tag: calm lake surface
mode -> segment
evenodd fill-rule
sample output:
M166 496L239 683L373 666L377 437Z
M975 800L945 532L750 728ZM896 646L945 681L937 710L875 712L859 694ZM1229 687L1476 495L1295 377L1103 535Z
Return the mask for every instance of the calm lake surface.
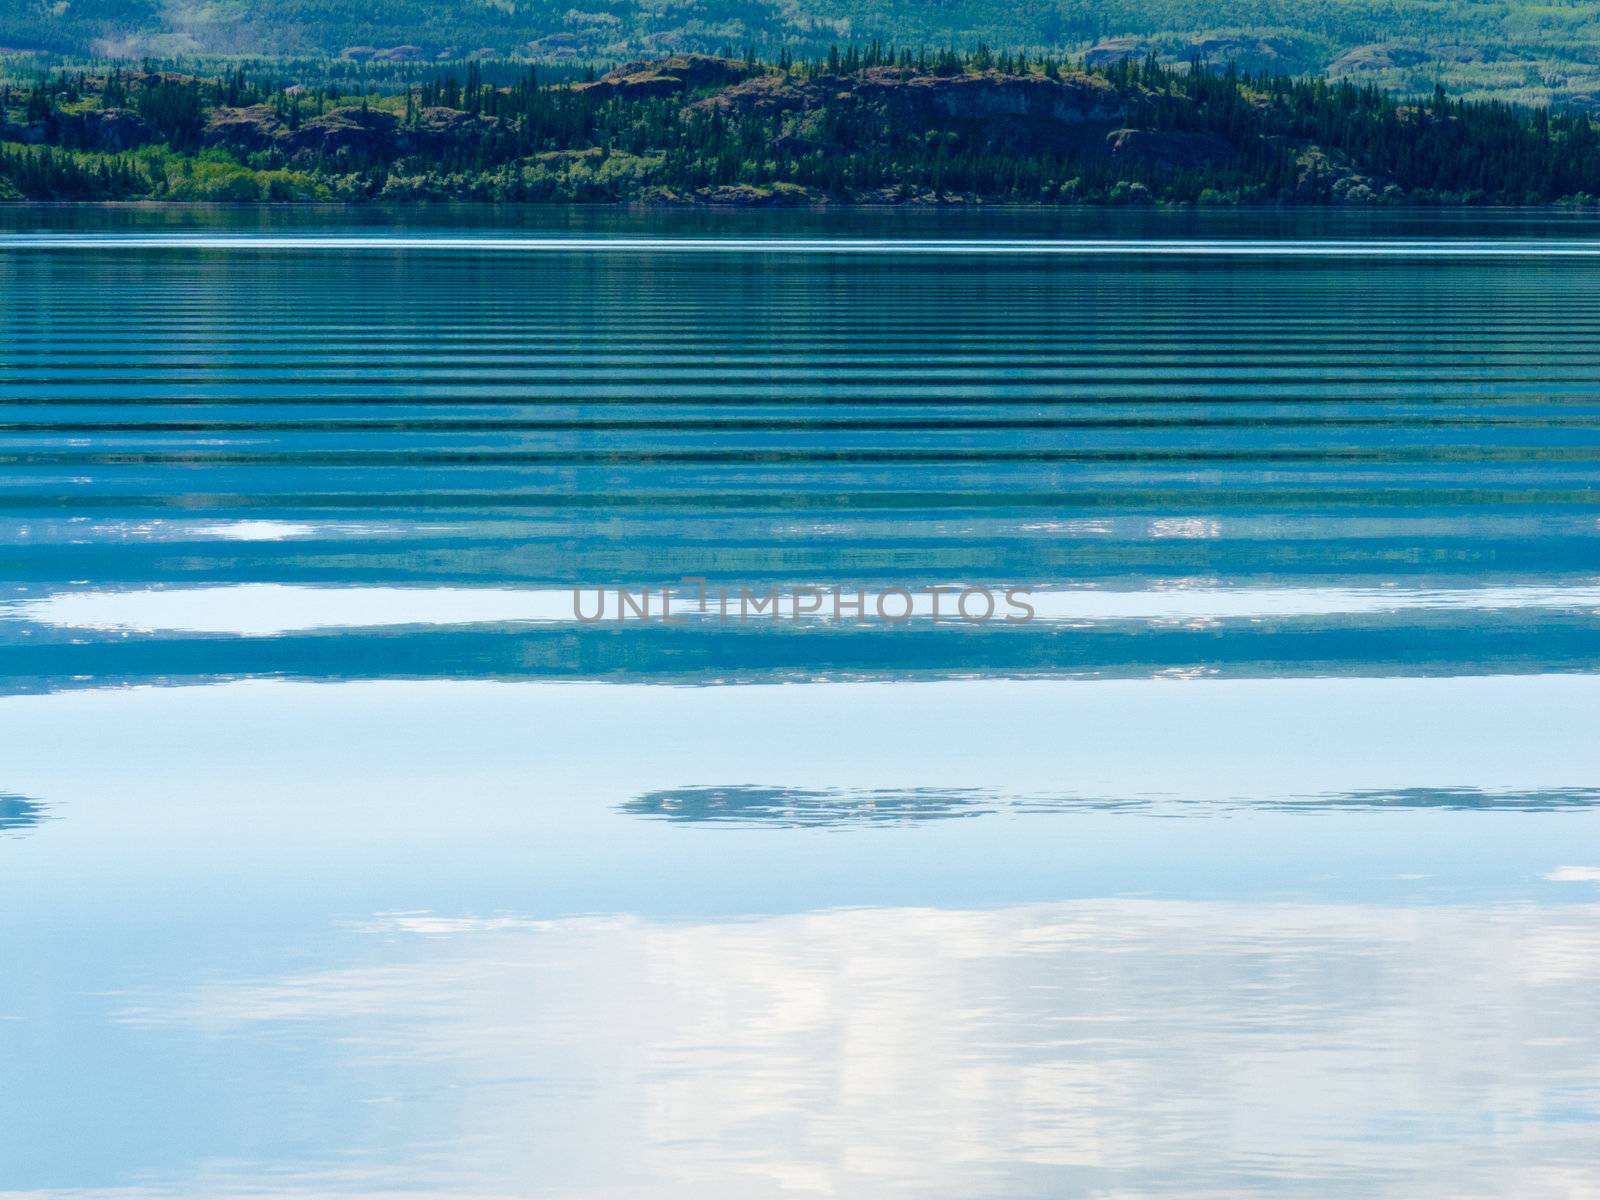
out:
M67 1197L667 1197L1598 1196L1600 1165L1600 222L1532 215L391 213L30 208L0 216L0 1195ZM1028 597L1032 620L933 620L927 588ZM778 590L780 616L721 617L716 598ZM654 620L626 619L615 590L652 591ZM832 595L866 592L866 620L834 619ZM906 594L908 619L878 619L873 598Z

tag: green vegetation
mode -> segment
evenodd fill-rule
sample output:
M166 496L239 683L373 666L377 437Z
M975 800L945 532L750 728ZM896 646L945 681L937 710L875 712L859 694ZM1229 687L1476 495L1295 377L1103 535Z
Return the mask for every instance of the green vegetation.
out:
M1595 106L1600 95L1600 0L1050 0L701 0L242 0L11 0L0 20L0 47L56 55L176 58L203 55L349 56L352 62L433 62L479 56L597 64L677 52L717 53L724 47L754 46L764 57L821 55L835 42L877 40L905 45L1009 45L1059 57L1156 56L1170 65L1199 52L1219 67L1231 59L1242 70L1347 77L1402 94L1428 95L1439 82L1453 94L1510 96L1528 102L1560 101Z
M1020 202L1061 204L1590 203L1600 188L1600 130L1587 114L1451 98L1441 86L1424 102L1399 102L1370 85L1161 64L1154 56L1095 67L1017 52L898 51L876 43L801 62L682 55L624 66L596 79L546 82L534 68L501 64L350 87L331 78L309 87L242 66L211 78L149 69L54 74L0 89L0 195L33 199L624 201L731 204Z

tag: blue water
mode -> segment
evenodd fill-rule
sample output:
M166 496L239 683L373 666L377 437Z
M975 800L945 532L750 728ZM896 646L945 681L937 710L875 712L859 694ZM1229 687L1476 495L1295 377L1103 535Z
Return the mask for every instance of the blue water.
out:
M0 1196L606 1197L1581 1196L1600 1190L1600 320L1600 223L1523 214L764 214L31 208L0 215ZM961 591L999 601L989 621L949 615ZM873 611L903 594L907 620Z

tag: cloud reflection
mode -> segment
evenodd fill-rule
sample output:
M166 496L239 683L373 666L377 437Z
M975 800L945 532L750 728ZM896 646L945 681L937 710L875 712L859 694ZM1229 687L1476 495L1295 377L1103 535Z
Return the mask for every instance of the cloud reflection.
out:
M586 584L563 588L370 586L318 586L256 582L184 587L66 590L0 604L0 618L49 628L137 633L185 633L272 636L326 629L525 624L583 627L579 613L609 628L624 617L615 585ZM1600 586L1490 586L1450 588L1346 587L1160 587L1148 589L1044 588L1025 582L989 582L979 585L995 596L1017 587L1031 609L1030 624L1071 626L1128 623L1150 624L1283 621L1339 618L1379 620L1442 615L1548 612L1593 616L1600 608ZM839 621L827 606L802 619L793 613L795 591L850 592L857 584L781 585L783 619L751 618L752 629L837 629L854 627L855 620ZM694 628L711 629L747 626L743 618L720 615L715 597L705 609L693 588L673 590L674 615ZM314 527L265 520L210 526L211 536L263 541L284 540L316 532ZM936 604L924 587L912 585L908 609L912 625L932 625ZM975 625L955 619L947 599L942 623L946 630L1009 627L1005 620ZM741 583L717 583L737 615ZM940 585L952 596L967 584L946 580ZM659 586L651 591L659 624ZM637 602L643 585L628 585ZM622 624L649 624L635 616Z
M1600 867L1572 866L1563 866L1544 875L1545 880L1553 882L1583 882L1600 883Z
M885 909L822 911L752 920L685 924L611 916L542 921L404 914L374 921L384 960L274 980L222 985L125 1009L122 1022L241 1039L317 1039L328 1070L388 1103L385 1119L439 1153L435 1128L460 1130L447 1173L457 1194L691 1197L840 1196L1579 1195L1600 1187L1600 1006L1600 906L1408 908L1103 900L987 910ZM285 1105L318 1080L278 1080ZM414 1088L396 1096L397 1072Z

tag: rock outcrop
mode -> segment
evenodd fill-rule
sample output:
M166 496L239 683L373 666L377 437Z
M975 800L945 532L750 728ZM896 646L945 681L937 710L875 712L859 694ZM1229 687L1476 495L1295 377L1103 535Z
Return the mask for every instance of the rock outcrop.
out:
M1238 155L1235 147L1223 138L1210 133L1181 131L1155 131L1123 128L1107 134L1107 150L1115 161L1167 170L1200 168L1228 164Z
M138 148L155 140L157 131L146 120L128 109L111 108L102 110L91 110L75 115L79 126L78 137L82 146L88 149L116 153Z
M793 184L778 183L764 186L740 185L725 185L699 189L694 197L700 203L723 206L758 207L791 207L816 203L821 197L807 189Z
M156 130L143 118L126 108L107 109L55 114L49 118L23 123L9 123L0 118L0 142L15 142L33 145L55 144L73 149L117 153L135 149L157 139Z
M1383 175L1364 172L1349 156L1314 145L1307 145L1296 154L1296 198L1306 201L1314 201L1327 194L1340 203L1360 204L1391 201L1400 197L1400 189L1393 179Z
M435 151L470 140L488 123L486 118L448 107L431 107L419 111L412 126L404 126L392 113L353 106L337 108L292 130L270 106L258 105L245 108L219 108L212 111L203 136L204 144L250 153L275 149L291 156L336 155L344 151L357 158L391 159L419 151Z
M760 67L754 68L736 60L696 54L676 54L660 60L633 62L617 68L595 81L576 85L576 89L600 96L618 95L633 98L668 96L714 88L725 88L767 70Z
M430 107L421 110L416 116L414 125L399 132L398 147L404 152L436 150L454 144L459 144L477 136L489 121L485 118L449 107Z
M256 152L279 148L288 134L287 126L270 106L263 104L246 107L219 107L212 110L202 136L203 145L218 146L249 152Z
M1084 65L1093 68L1104 68L1126 59L1143 57L1149 52L1144 40L1129 35L1100 39L1083 54Z
M1430 55L1420 49L1387 45L1368 45L1354 48L1338 56L1328 67L1329 75L1343 75L1415 67L1430 61Z
M1116 88L1100 76L1072 74L1058 78L1043 76L1006 76L994 73L941 76L885 67L846 77L825 76L803 79L771 74L749 79L698 102L699 107L728 114L747 113L772 114L867 106L914 125L930 127L975 123L1006 143L1035 145L1078 141L1113 128L1125 119L1126 104Z
M1318 69L1327 55L1316 39L1290 36L1255 36L1228 34L1197 34L1188 36L1164 35L1152 37L1121 36L1101 39L1084 53L1084 62L1088 67L1100 69L1128 59L1141 60L1153 52L1163 66L1181 70L1196 59L1216 69L1233 62L1242 72L1253 73L1264 71L1285 74L1296 74Z
M285 148L291 153L305 151L319 155L329 155L347 151L357 156L374 157L391 156L399 151L399 119L390 113L374 109L348 106L334 109L321 116L308 121L284 139Z

